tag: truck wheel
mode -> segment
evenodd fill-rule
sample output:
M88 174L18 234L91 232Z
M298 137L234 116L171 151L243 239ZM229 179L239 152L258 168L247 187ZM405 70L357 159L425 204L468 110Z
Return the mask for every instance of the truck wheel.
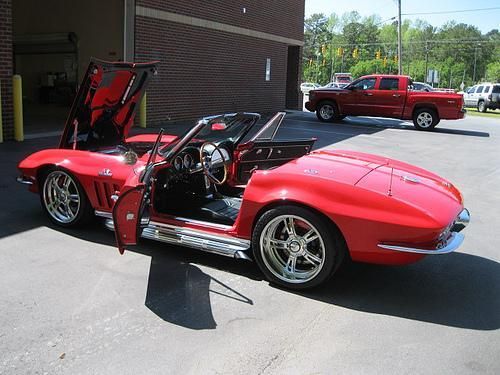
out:
M301 290L317 286L323 283L331 277L341 264L347 252L346 244L340 232L324 219L308 209L295 206L280 206L265 212L259 219L252 234L252 244L254 257L259 267L269 281L289 289Z
M478 111L483 113L487 112L487 107L484 101L483 100L478 102L477 109Z
M435 110L428 108L419 108L414 112L413 117L413 121L414 125L417 130L423 130L428 131L433 130L435 126L439 123L440 120Z
M337 119L338 119L338 110L336 104L332 102L328 101L323 101L325 102L320 102L318 106L317 105L316 114L318 119L323 122L332 122Z

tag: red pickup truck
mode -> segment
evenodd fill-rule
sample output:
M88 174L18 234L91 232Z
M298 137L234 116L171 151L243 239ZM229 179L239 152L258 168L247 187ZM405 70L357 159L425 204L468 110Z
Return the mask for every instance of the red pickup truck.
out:
M412 81L410 77L401 75L369 75L357 79L343 89L318 89L309 91L309 100L305 105L306 109L317 114L319 120L329 122L340 120L347 116L367 116L396 118L413 121L415 128L419 130L431 130L438 124L441 119L460 119L464 117L466 112L463 106L463 96L458 94L439 92L412 91Z

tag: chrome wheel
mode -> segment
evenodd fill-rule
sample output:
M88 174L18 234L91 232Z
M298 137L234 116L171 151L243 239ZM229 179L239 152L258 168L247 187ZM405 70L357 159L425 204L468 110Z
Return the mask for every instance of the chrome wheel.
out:
M81 207L81 199L79 191L75 181L69 174L63 171L58 170L50 173L45 180L42 193L42 199L45 207L50 216L58 223L69 224L73 222L77 217Z
M288 283L299 284L308 282L315 278L321 271L325 262L325 244L317 228L308 221L301 217L293 215L280 215L269 221L262 231L260 237L260 247L261 257L267 269L277 278Z
M422 112L418 114L417 119L417 124L422 128L430 128L432 125L434 120L432 115L428 112Z
M329 120L333 118L335 112L332 104L323 104L320 109L320 116L325 120Z

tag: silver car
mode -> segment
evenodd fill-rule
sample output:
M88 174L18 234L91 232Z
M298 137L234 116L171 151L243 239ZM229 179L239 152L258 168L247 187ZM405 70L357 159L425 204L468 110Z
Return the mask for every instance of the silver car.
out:
M482 83L469 88L464 94L464 103L466 107L476 107L479 112L486 112L488 108L493 109L500 108L499 97L500 87L500 83L492 84L494 83Z

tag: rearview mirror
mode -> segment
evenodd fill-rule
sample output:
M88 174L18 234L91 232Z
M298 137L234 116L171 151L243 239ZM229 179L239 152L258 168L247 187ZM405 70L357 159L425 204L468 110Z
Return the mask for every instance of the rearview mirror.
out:
M225 130L227 127L225 123L216 122L218 123L214 123L211 125L211 129L212 131L216 131Z

